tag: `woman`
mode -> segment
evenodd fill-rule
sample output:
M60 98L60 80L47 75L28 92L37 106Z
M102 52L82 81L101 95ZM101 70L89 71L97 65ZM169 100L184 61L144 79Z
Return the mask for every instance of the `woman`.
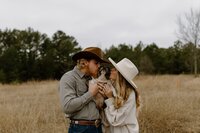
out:
M116 64L110 57L109 60L113 65L115 67L111 69L111 73L110 78L113 82L113 85L115 89L117 95L113 95L112 88L107 85L103 86L102 84L98 84L100 89L100 93L104 94L108 99L104 100L107 106L105 109L105 113L107 118L110 125L110 132L113 133L138 133L139 131L139 127L137 119L137 110L140 104L139 101L139 95L136 89L137 87L133 81L131 80L138 74L138 70L136 67L129 59L125 58Z

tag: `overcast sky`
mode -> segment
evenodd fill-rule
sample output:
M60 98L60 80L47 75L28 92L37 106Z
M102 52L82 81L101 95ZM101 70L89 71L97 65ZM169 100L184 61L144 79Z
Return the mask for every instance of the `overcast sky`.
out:
M145 45L154 42L160 47L167 47L172 46L177 39L175 32L177 28L176 20L177 16L190 11L191 8L196 9L200 9L200 0L0 0L0 29L3 30L7 28L11 29L15 28L21 30L30 27L41 32L48 34L50 38L57 30L61 30L67 34L67 35L74 36L78 42L80 46L84 48L88 46L97 46L103 48L108 48L112 45L118 46L118 44L125 43L135 46L141 40Z

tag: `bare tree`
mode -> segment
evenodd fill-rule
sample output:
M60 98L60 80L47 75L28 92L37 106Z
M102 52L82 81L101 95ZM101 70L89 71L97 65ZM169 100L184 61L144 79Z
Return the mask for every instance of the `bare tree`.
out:
M178 16L177 22L178 26L178 30L177 34L179 38L187 43L192 43L194 46L193 50L194 60L194 74L196 78L197 76L197 47L200 41L200 11L195 11L192 9L191 8L190 12L186 13L183 15Z

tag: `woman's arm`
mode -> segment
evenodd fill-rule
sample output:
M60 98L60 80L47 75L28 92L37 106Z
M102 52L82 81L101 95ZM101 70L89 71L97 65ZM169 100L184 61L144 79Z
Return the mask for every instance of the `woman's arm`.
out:
M114 98L110 98L106 100L105 101L105 102L107 106L105 109L105 113L107 118L109 122L112 126L122 126L126 124L126 120L128 116L129 118L129 114L132 110L132 113L136 113L134 112L134 108L136 108L135 99L135 94L136 93L132 92L129 97L127 101L125 102L123 106L122 106L118 109L115 108L113 102L114 104ZM136 115L135 116L136 118Z

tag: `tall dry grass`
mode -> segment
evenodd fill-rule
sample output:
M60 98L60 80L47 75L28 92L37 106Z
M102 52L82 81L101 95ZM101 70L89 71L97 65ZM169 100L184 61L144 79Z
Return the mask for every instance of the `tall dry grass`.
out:
M30 82L22 84L14 85L0 85L0 133L62 133L66 132L66 122L63 114L60 108L59 100L58 95L58 81L46 81L44 82Z
M199 133L200 131L200 78L193 78L193 76L183 75L176 76L170 75L165 75L163 76L138 76L136 80L142 100L142 105L139 117L140 133ZM41 82L30 82L22 84L10 85L0 85L0 133L63 133L67 132L68 122L65 118L60 108L60 104L58 94L58 81L45 81Z
M200 78L195 78L192 76L184 75L174 76L164 75L162 76L142 76L138 78L136 82L138 85L142 98L142 103L143 105L140 114L139 118L140 128L140 132L145 133L200 133Z

